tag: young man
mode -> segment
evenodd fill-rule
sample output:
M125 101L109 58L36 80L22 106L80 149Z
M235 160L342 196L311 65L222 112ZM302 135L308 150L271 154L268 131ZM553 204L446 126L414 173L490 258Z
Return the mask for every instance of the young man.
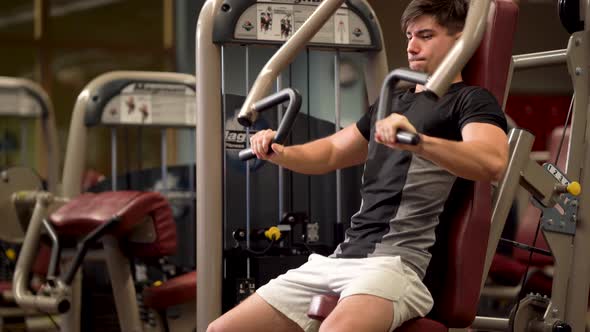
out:
M353 216L345 239L329 258L312 254L306 264L275 279L259 289L254 295L210 325L208 331L315 331L318 324L305 316L313 295L326 293L341 294L338 305L320 327L320 331L391 331L409 319L427 314L432 307L432 297L422 282L430 257L428 250L435 242L434 231L445 202L457 176L472 180L498 180L504 171L508 156L505 118L494 97L484 89L466 86L458 74L446 95L438 101L435 108L424 108L423 86L394 94L393 108L385 119L376 122L376 106L372 107L358 122L331 136L301 145L285 147L276 143L271 146L273 153L266 153L275 132L268 130L259 132L251 138L251 146L257 157L300 173L319 174L354 165L365 164L361 194L362 202L359 212ZM408 39L407 54L411 69L432 74L461 34L467 11L466 0L413 0L402 15L402 27ZM420 134L422 142L416 147L396 143L395 134L398 129Z

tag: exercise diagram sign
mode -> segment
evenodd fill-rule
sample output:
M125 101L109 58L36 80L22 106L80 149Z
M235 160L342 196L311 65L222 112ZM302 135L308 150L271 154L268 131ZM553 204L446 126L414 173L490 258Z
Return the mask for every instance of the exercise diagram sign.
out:
M257 20L256 24L257 34L256 38L260 40L285 41L289 39L301 26L309 17L317 7L305 5L297 5L266 3L261 3L257 5ZM312 42L327 43L346 44L350 43L349 32L349 11L345 9L339 9L335 15L326 23L313 39Z
M283 41L289 39L293 32L293 5L271 4L259 4L257 8L258 16L258 39Z

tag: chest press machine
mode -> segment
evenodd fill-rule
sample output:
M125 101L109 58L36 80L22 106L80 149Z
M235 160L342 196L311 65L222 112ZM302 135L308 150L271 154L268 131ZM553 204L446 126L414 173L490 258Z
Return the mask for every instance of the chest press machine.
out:
M251 116L250 122L256 118L256 114L247 114L251 105L268 91L269 84L281 70L317 31L331 14L338 8L342 1L325 1L318 8L314 15L277 53L265 67L253 87L242 109L242 117ZM198 220L221 220L220 210L213 208L221 194L218 190L219 186L215 184L218 171L207 165L212 160L217 159L216 151L205 152L208 147L199 145L197 163L197 177L200 181L197 187L208 193L208 197L204 198L198 193L199 203L210 208L206 210L198 208ZM208 286L218 278L219 268L213 264L219 257L211 257L207 258L197 257L197 269L204 272L200 274L200 285L206 284L207 288L199 289L197 296L197 318L198 330L205 330L208 323L214 319L218 314L214 300L220 290ZM201 21L197 34L197 72L204 77L217 77L218 67L206 66L201 65L206 57L219 57L218 50L208 47L210 41L206 37L212 32ZM489 3L483 2L480 7L475 6L475 14L470 14L471 20L467 26L475 32L471 37L477 36L477 41L471 41L471 44L478 45L483 31L480 24L480 30L474 29L481 17L487 17L487 7ZM204 89L197 92L197 103L199 108L206 105L219 105L220 102L213 91L209 91L205 85L197 85ZM219 252L218 244L199 237L197 252ZM218 137L214 130L215 126L197 130L199 136L198 143L206 145L205 140ZM199 223L198 235L216 234L219 230L212 221L211 223ZM220 2L211 2L206 4L202 11L201 18L211 14L222 8ZM437 84L439 88L450 83L450 75L443 77L439 75ZM369 73L377 73L376 68L383 69L374 61L369 61ZM375 100L377 89L373 86L368 87L370 102ZM384 76L375 75L366 81L374 84L379 84ZM464 277L473 277L471 271L461 271L459 267L464 265L458 263L459 273ZM477 224L484 228L489 225L489 218L484 217L482 222ZM502 34L504 36L512 34L514 23L506 25L508 33ZM197 123L215 123L216 119L204 118ZM504 81L500 80L500 96L504 93L506 75ZM484 189L478 189L485 196L486 191L489 197L489 186L484 185ZM473 302L477 302L478 285L470 289L476 289ZM490 75L482 75L478 77L484 81L490 79ZM488 50L497 49L499 45L489 44ZM466 303L461 299L455 298L455 304ZM470 211L481 213L484 209L478 208ZM459 234L470 234L464 230L458 230ZM472 47L468 52L473 52L477 46L466 45ZM507 73L507 67L508 61L506 60L504 73ZM481 241L474 241L472 245L481 244ZM515 8L512 7L513 18L515 17ZM474 314L474 306L470 306L473 316ZM476 239L471 236L464 236L468 239ZM499 1L500 6L507 3ZM509 58L511 44L507 53ZM451 63L447 60L447 65L452 67ZM440 70L449 74L449 70ZM485 198L480 201L486 203ZM206 132L207 128L213 131ZM206 267L213 268L202 270ZM487 57L484 61L490 61ZM205 173L209 176L205 179ZM454 257L462 257L461 254ZM448 81L441 85L444 80ZM463 316L465 320L470 319ZM206 160L206 156L211 159Z
M0 77L0 117L21 121L20 132L20 142L21 150L20 165L5 163L0 168L0 212L2 223L0 223L0 239L5 243L12 245L22 245L29 220L27 211L16 208L12 203L11 197L14 192L25 190L44 190L43 181L39 175L29 163L27 155L27 150L30 146L37 147L37 144L29 144L28 137L33 136L23 121L38 120L42 131L40 150L35 152L46 161L47 172L46 183L46 189L51 192L56 193L58 189L59 178L60 154L53 106L48 95L38 84L26 79L7 77ZM12 282L4 279L0 284L0 290L2 298L4 304L0 308L0 326L11 327L3 320L15 317L24 317L25 324L28 331L34 331L36 325L41 329L48 328L37 319L41 314L37 312L14 307L14 298L12 292ZM4 145L1 150L6 153L7 146ZM34 270L41 273L44 269Z
M33 210L16 268L12 287L16 301L23 308L54 314L61 314L60 330L70 332L81 331L81 274L79 269L89 250L98 242L102 242L102 254L98 254L106 263L114 295L115 305L121 330L134 332L149 331L178 331L194 329L193 316L185 313L180 319L168 320L164 313L167 308L174 307L181 311L194 312L194 295L197 277L194 272L172 278L159 287L150 287L144 290L144 305L157 312L153 320L147 321L141 317L129 257L154 259L175 254L177 246L177 231L169 200L193 199L195 195L168 191L165 184L163 193L131 191L120 191L80 194L82 178L88 146L87 132L90 127L103 125L112 127L111 141L113 156L112 189L117 191L116 126L141 126L185 128L195 128L194 91L195 83L193 75L173 73L135 72L111 72L97 77L87 85L79 96L73 112L64 169L63 188L60 195L44 192L22 192L14 194L13 201L18 205L28 205ZM48 233L52 241L52 254L46 281L38 293L32 294L28 287L29 274L43 230ZM68 264L61 261L61 246L74 240L77 246ZM162 181L166 184L166 132L162 128ZM63 262L60 275L57 266Z

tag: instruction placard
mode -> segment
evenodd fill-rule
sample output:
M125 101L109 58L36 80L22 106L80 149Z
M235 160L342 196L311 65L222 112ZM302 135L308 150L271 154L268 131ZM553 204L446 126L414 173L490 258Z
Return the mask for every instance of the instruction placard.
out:
M293 15L293 5L265 4L257 4L257 25L258 39L268 40L283 41L289 39L294 32Z
M120 96L118 113L119 123L126 124L165 125L193 125L196 123L195 100L195 94L193 90L188 87L180 85L148 83L138 83L130 85L123 90Z

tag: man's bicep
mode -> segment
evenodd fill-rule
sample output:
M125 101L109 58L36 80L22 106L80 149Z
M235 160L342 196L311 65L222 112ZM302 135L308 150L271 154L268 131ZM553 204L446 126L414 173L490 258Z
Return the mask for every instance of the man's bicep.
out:
M508 152L508 139L504 129L492 124L476 122L472 122L465 125L462 130L462 138L464 142L479 142L488 146L492 149L495 150L503 156L507 156Z

